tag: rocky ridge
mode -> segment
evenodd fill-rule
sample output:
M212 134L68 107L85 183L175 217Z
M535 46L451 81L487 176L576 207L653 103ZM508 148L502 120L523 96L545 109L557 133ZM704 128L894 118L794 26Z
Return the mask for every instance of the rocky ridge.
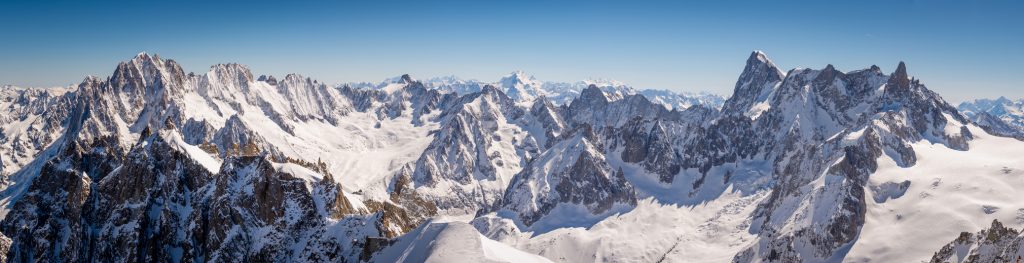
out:
M781 70L762 52L752 52L732 96L721 106L666 107L641 93L589 84L567 103L557 103L541 83L518 72L495 85L463 85L464 94L402 76L379 87L331 86L292 73L279 80L270 76L255 77L244 65L217 64L204 74L185 74L176 62L143 53L119 65L109 79L87 78L74 91L7 91L10 110L3 117L12 132L28 124L29 132L9 137L34 144L12 143L0 148L0 157L33 155L5 165L4 197L6 215L0 225L8 259L20 261L203 261L225 259L264 261L359 261L381 256L377 251L438 215L512 219L519 231L549 231L567 216L600 219L632 210L642 198L653 197L673 205L694 205L713 200L728 188L746 195L766 193L753 211L746 230L757 237L733 257L734 262L833 261L844 257L843 247L854 243L865 220L868 180L884 157L904 167L914 166L918 159L911 144L924 141L961 152L971 150L970 119L909 75L903 62L888 76L877 66L845 73L834 68ZM673 187L683 197L671 199L660 197L656 187ZM763 164L753 173L743 173L748 163ZM487 224L476 224L480 233L495 233ZM363 158L384 161L367 166Z

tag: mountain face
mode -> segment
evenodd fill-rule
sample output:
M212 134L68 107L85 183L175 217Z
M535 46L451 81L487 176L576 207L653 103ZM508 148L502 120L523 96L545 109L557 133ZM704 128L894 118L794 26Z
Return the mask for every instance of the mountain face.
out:
M578 129L567 133L545 153L531 160L527 167L515 177L516 181L511 183L501 203L503 208L518 214L518 219L528 226L544 219L555 224L570 219L562 218L544 218L558 209L570 211L557 213L567 217L600 215L608 212L617 206L634 206L637 200L631 185L626 181L622 170L615 170L608 164L596 143L596 134L586 125ZM573 212L571 206L577 206L581 211Z
M898 247L954 240L956 233L979 231L976 222L998 220L1020 227L1013 214L1024 206L1010 189L1024 185L1012 179L1024 172L1024 142L1015 140L1014 125L990 111L959 111L911 75L902 61L889 75L876 66L846 73L835 68L780 70L763 52L752 52L728 100L632 88L613 81L541 82L518 71L493 84L447 77L419 81L405 74L379 84L355 83L333 86L296 74L256 77L242 64L217 64L203 74L185 73L176 62L144 53L119 64L110 78L88 77L74 89L4 89L0 117L0 157L3 167L0 251L10 261L188 262L203 261L445 261L449 260L590 262L594 261L771 262L906 261L962 259L961 247L978 259L1003 258L1020 247L1009 234L990 242L967 235L947 247ZM935 231L900 235L900 244L888 244L889 236L923 226ZM918 209L924 203L950 204L950 209Z
M439 116L440 128L434 132L434 139L417 161L413 179L426 198L432 200L443 210L451 210L456 214L472 213L497 201L515 173L521 170L527 160L542 149L536 140L545 138L546 134L539 134L528 126L535 117L529 112L516 106L514 100L493 86L485 86L481 92L466 95L453 102L451 107L444 110Z
M296 164L276 164L262 157L229 157L218 171L201 159L202 150L183 142L176 131L170 128L140 139L122 160L102 163L97 167L89 162L117 153L92 154L74 144L48 164L23 201L16 204L2 227L18 239L56 240L61 253L48 253L45 244L15 241L11 248L10 259L34 259L44 261L178 261L225 260L243 258L262 261L339 259L344 249L326 229L331 220L356 211L330 177L318 178L319 174ZM45 200L54 197L66 199L67 203L54 206L61 200ZM309 251L295 250L295 247L317 248ZM75 220L49 221L55 217ZM90 174L105 174L101 178Z
M403 142L429 126L418 124L445 97L414 84L390 93L336 89L294 74L275 82L256 81L246 67L235 64L215 65L204 75L184 74L174 61L143 54L120 64L108 80L89 77L73 92L63 93L72 100L65 118L45 133L60 134L35 159L7 178L9 185L4 191L9 215L0 225L3 232L13 236L8 254L13 261L200 261L243 258L267 261L310 261L359 259L366 237L385 236L392 237L418 226L433 207L400 188L399 166L392 172L378 172L381 183L378 199L365 199L344 189L332 172L345 170L338 162L326 163L319 160L329 154L319 150L330 147L343 156L345 151L394 150L388 143ZM341 135L358 127L339 124L345 118L372 120L379 123L399 119L409 131L393 130L388 140L359 141L323 139L324 132L313 127L329 127ZM386 157L413 160L400 152Z
M754 51L747 60L746 65L736 84L734 94L725 103L723 107L723 112L738 113L756 118L761 112L765 110L767 100L778 84L780 84L785 75L774 63L770 61L764 53L759 51Z

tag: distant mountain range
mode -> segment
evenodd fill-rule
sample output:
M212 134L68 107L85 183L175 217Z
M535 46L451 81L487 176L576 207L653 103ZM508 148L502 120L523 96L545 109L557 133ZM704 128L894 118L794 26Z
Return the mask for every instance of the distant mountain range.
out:
M979 99L972 101L961 103L957 108L966 116L984 127L988 127L990 132L1020 138L1024 138L1024 98L1015 100L1008 99L1004 96L996 99Z
M587 80L575 82L559 82L539 81L521 71L515 71L492 83L462 79L455 76L434 77L421 81L425 87L446 92L454 92L460 94L466 94L478 92L485 86L492 85L498 88L515 101L528 103L540 96L544 96L556 105L563 105L567 104L580 95L583 90L592 85L602 89L610 99L620 99L627 95L641 94L653 102L664 105L668 109L677 109L682 110L697 104L720 109L726 98L719 95L703 92L699 93L677 92L666 90L644 89L635 89L624 83L612 80ZM385 89L399 87L405 83L405 78L415 82L407 75L387 79L379 83L347 83L342 85L355 88L378 89Z
M111 77L87 77L77 87L50 89L5 87L0 93L0 255L12 262L363 262L550 262L901 262L978 260L1004 262L1024 253L1017 230L1023 227L1024 143L1019 131L1020 102L984 101L954 107L911 75L902 61L889 73L876 66L845 72L828 65L821 69L780 69L763 53L757 50L749 55L730 97L635 89L615 81L542 82L517 71L491 84L449 77L418 80L405 75L377 83L326 84L300 75L256 76L243 64L217 64L204 73L185 73L177 62L144 53L118 64Z

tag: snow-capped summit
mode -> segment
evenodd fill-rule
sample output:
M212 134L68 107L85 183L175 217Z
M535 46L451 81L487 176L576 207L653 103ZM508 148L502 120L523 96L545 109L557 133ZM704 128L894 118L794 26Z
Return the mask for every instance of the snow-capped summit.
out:
M409 74L402 74L404 75L400 76L401 82L406 83L406 84L416 82L416 80L412 78Z
M511 72L500 79L499 83L506 85L510 85L519 83L520 84L535 84L536 80L532 75L527 75L524 71L520 70L516 70Z
M581 81L584 83L589 86L589 85L593 85L601 87L627 87L629 86L625 83L620 81L608 79L588 79Z
M180 66L173 60L163 60L157 55L150 56L148 53L140 53L129 61L121 62L115 70L110 80L125 92L129 93L142 92L149 94L160 92L164 89L169 89L179 87L184 80L184 73ZM150 89L143 89L146 87L154 87Z
M771 63L771 62L768 58L766 53L761 50L754 50L748 59L748 63L752 62L750 61L752 60L756 60L762 63Z
M770 60L764 52L758 51L754 51L750 55L742 72L736 83L733 94L729 99L724 102L722 109L723 112L731 114L741 114L749 117L756 118L769 107L766 101L770 95L786 75Z
M499 80L498 84L503 88L506 94L515 100L528 102L531 101L538 96L547 95L542 89L542 83L538 82L533 76L529 76L521 71L514 71Z

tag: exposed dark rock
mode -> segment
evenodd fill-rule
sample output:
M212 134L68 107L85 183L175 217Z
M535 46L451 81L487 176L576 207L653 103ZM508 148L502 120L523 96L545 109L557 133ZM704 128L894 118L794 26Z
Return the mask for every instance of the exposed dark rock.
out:
M993 220L991 226L976 233L963 232L954 240L937 251L930 260L934 263L953 262L977 263L984 262L993 262L1008 263L1020 261L1024 247L1024 235L1019 231L1006 227L997 220Z

